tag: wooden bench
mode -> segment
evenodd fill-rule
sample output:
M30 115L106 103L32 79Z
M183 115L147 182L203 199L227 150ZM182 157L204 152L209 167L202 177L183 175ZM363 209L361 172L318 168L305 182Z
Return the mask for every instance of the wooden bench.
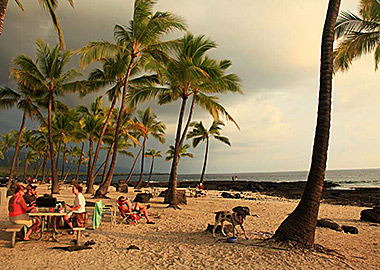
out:
M6 232L12 232L11 245L12 248L14 248L16 243L16 233L21 231L23 229L24 225L12 224L14 225L12 225L5 229Z
M75 227L73 228L74 234L76 231L76 245L79 245L80 237L80 232L85 230L87 228L83 227Z

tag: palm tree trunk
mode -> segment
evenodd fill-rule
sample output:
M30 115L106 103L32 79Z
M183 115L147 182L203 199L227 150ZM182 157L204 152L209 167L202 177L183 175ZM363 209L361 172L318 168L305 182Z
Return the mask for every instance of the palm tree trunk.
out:
M107 181L106 180L108 164L111 157L113 146L113 144L112 144L107 154L107 155L104 167L102 179L100 183L99 187L96 192L94 198L100 198L105 197L108 191Z
M111 163L108 172L106 181L105 186L107 186L107 191L112 179L117 157L118 151L119 134L121 126L121 122L125 109L125 104L129 79L132 68L134 61L137 56L138 55L132 53L131 58L126 74L124 84L123 91L120 108L115 133L114 146Z
M152 159L152 161L150 171L149 177L147 182L145 186L146 187L148 187L150 183L153 170L155 156L153 154Z
M59 194L59 185L57 175L57 169L55 163L55 157L53 140L52 135L52 109L53 93L51 90L49 94L48 115L48 132L49 142L50 154L51 166L52 178L51 193L54 194Z
M70 172L72 165L74 161L74 159L72 158L69 164L69 166L66 174L63 179L63 182L64 184Z
M47 163L47 157L44 157L42 172L42 176L41 183L46 183L45 179L45 175Z
M142 151L142 146L141 146L139 151L136 157L132 166L129 174L127 178L126 177L126 182L127 184L130 180L133 174L134 169L137 163L137 161Z
M58 171L59 160L61 149L63 138L62 136L59 141L57 153L56 164L56 170Z
M22 181L24 182L25 180L27 168L28 167L27 164L28 164L27 155L28 146L26 144L24 154L25 161L24 159L24 171Z
M91 168L91 164L93 151L93 140L91 137L89 140L89 155L88 166L87 181L86 186L87 188L85 193L88 194L93 194L95 190L94 191L93 182L93 178L91 182L89 175L90 175Z
M105 165L106 161L104 161L99 167L95 173L94 178L95 180L98 175L100 171L103 167Z
M9 179L7 185L7 189L9 189L10 188L13 177L15 165L16 165L16 161L18 156L21 140L22 133L25 126L26 114L27 116L26 112L24 112L18 136L14 154L10 171Z
M67 145L65 142L64 144L63 157L62 161L62 165L61 178L61 182L64 176L65 165L66 151ZM64 181L63 182L64 184Z
M318 216L320 200L322 195L327 159L331 114L332 79L333 65L333 53L334 31L336 20L339 12L340 0L330 0L327 13L322 37L321 54L320 79L319 101L317 123L315 134L313 151L311 165L305 190L301 199L297 207L282 223L275 233L274 238L281 241L294 241L306 247L312 247L314 243L315 231Z
M141 169L139 181L136 185L135 188L139 188L138 189L142 187L143 175L144 165L145 149L146 142L146 138L144 137L142 148L142 152L141 165Z
M200 184L201 182L203 187L204 183L204 177L207 163L209 148L209 138L207 138L206 142L206 146L205 153L204 162L201 175L200 182Z
M98 157L99 153L100 153L102 142L104 136L108 125L110 121L116 102L116 96L113 100L109 111L105 122L101 132L99 138L95 152L92 164L92 166L89 177L90 179L90 181L94 181L95 177L94 174Z
M35 174L34 179L37 179L38 175L42 168L43 167L44 159L42 159L39 166L38 167L37 172Z
M5 18L6 11L9 0L1 0L0 3L0 36L1 36L3 28L3 26Z
M168 197L169 206L167 207L173 207L174 209L178 209L178 201L176 192L177 188L177 173L179 158L180 145L181 133L182 126L186 105L187 97L183 97L180 111L179 116L175 142L175 151L171 168L170 179L169 177L168 194L169 192Z
M191 105L189 112L188 119L186 123L185 127L182 133L181 139L179 145L179 149L181 148L186 137L188 129L190 125L192 118L194 110L195 100L195 95L194 93Z
M79 178L80 168L82 161L83 154L84 148L84 142L82 142L80 157L79 156L77 167L75 180L78 181Z

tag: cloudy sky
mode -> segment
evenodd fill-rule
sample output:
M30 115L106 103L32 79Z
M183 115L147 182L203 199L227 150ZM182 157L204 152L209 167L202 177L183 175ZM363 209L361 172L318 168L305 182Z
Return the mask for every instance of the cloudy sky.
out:
M220 98L222 103L239 123L241 130L237 130L231 123L227 123L223 131L232 143L231 147L212 141L207 173L238 172L256 172L308 170L310 161L315 126L319 75L320 41L328 0L281 0L263 1L241 0L232 1L222 0L159 0L156 10L171 11L186 19L189 31L195 34L204 34L217 42L218 48L211 52L211 56L218 59L231 59L233 64L229 71L238 74L242 79L244 95L227 95ZM371 54L355 62L349 72L337 74L334 79L332 124L328 165L328 169L379 168L380 154L379 118L380 114L378 80ZM113 40L112 30L115 24L127 24L131 17L133 0L77 0L73 10L66 1L61 0L58 13L68 48L77 49L93 40ZM40 38L54 44L58 41L48 15L42 11L36 1L23 1L26 12L22 13L14 2L10 1L0 42L0 86L15 86L8 78L12 58L22 53L32 56L35 50L35 41ZM173 142L179 103L163 107L150 103L138 107L142 110L149 105L167 126L167 142L164 146L150 141L148 147L155 147L164 153ZM204 144L190 150L195 155L193 159L181 159L180 173L199 173L203 162ZM0 134L19 127L21 114L15 110L0 111ZM80 100L76 95L66 97L64 101L74 107L80 104L90 104L95 96L90 96ZM349 10L357 13L359 0L342 0L341 10ZM213 121L205 112L196 112L194 120L202 120L208 127ZM157 172L168 172L169 164L160 159L155 166ZM129 168L132 160L121 158L117 165L122 168ZM79 68L77 58L72 60L72 65ZM34 124L29 122L28 127L33 128Z

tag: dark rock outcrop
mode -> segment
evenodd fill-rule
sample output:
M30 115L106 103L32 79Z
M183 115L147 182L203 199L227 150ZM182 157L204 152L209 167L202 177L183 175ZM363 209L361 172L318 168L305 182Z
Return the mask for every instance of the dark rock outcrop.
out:
M379 207L375 207L372 209L366 209L361 211L361 215L360 219L364 221L368 221L378 223L380 223L380 214Z
M317 226L320 227L324 227L332 229L337 231L341 231L342 229L340 225L334 221L330 219L326 218L322 219L319 219L317 222Z
M153 196L152 194L148 193L138 193L135 198L134 201L134 202L147 203L148 203Z
M358 234L358 229L356 227L352 226L348 226L342 225L342 229L345 233L354 234Z

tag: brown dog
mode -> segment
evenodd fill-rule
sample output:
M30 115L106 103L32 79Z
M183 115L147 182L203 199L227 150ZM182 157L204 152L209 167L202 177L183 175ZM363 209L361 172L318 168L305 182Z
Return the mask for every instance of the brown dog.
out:
M236 206L238 207L236 207L232 209L232 213L229 211L221 211L215 212L216 216L215 217L215 224L213 230L213 236L215 239L215 230L220 222L221 226L221 232L225 237L226 235L224 231L224 221L227 221L231 223L233 227L233 236L235 237L236 228L234 227L239 224L244 233L246 239L248 239L248 237L245 230L243 226L244 218L245 220L246 216L250 215L250 211L248 207ZM253 215L256 216L258 215Z

